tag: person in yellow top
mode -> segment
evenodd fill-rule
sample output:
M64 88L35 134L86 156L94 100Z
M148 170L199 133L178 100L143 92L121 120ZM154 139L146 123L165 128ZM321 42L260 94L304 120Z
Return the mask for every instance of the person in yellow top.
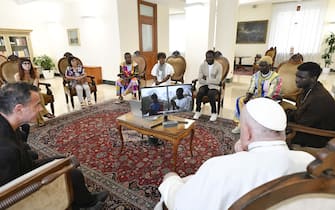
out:
M26 82L35 86L38 87L39 79L39 75L38 71L34 69L30 60L31 59L25 58L21 58L19 61L19 72L18 72L14 75L15 79L15 81L20 82L18 81ZM37 122L39 126L44 126L45 124L43 117L52 118L56 117L48 111L45 106L44 99L42 94L40 91L40 97L42 109L41 110L37 116Z
M126 52L124 55L125 62L124 60L120 65L120 69L119 78L116 83L116 93L120 100L123 100L123 96L125 96L130 93L134 94L133 95L133 99L134 97L135 99L138 92L138 87L139 85L138 80L136 76L138 75L138 65L136 62L132 61L132 57L130 53Z
M275 72L271 70L271 66L273 61L270 56L263 56L259 61L259 71L252 75L249 87L247 92L245 96L242 96L236 99L236 107L234 121L238 124L231 132L236 134L240 132L239 121L240 115L240 111L242 108L250 99L255 98L263 97L270 98L275 100L280 98L280 94L282 85L282 80L279 75Z

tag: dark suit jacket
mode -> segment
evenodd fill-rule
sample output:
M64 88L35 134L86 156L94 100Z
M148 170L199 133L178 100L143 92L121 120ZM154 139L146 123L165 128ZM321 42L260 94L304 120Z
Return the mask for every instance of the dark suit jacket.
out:
M16 131L14 131L8 121L0 114L0 186L3 185L12 180L34 169L34 164L21 139L21 135L19 129Z
M310 93L305 97L304 93L300 94L297 99L297 110L289 114L289 121L293 122L310 127L323 129L328 130L335 130L335 100L330 94L323 86L319 81L312 89ZM301 133L297 133L296 137L292 141L292 143L299 144L303 146L318 147L324 147L329 140L329 138L323 137L307 134Z

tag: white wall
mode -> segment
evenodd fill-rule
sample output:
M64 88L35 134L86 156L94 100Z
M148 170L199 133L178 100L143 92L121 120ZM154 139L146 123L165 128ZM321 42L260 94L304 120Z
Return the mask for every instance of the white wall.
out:
M120 46L121 54L122 54L119 61L124 60L123 55L126 51L127 52L133 53L134 51L139 50L139 43L138 22L138 17L137 0L118 0L118 11L122 11L123 12L118 12L119 23L120 33Z
M12 0L2 0L2 5L0 8L1 19L0 28L28 29L32 29L31 37L34 56L45 54L49 55L56 63L60 57L62 57L64 52L69 51L80 58L84 63L84 65L93 66L102 66L103 80L116 80L121 55L117 4L117 0L96 0L93 5L90 0L66 1L36 1L25 4L17 4ZM67 39L67 28L78 28L80 32L80 46L69 46ZM135 4L137 0L132 0ZM27 14L25 15L17 15L19 14ZM135 32L136 36L139 33Z
M185 9L185 14L186 42L185 55L185 59L187 63L187 68L185 74L185 83L191 83L192 80L198 77L198 72L200 64L205 60L205 54L208 49L209 45L209 39L213 39L209 36L208 32L209 28L209 5L210 4L206 3L202 5L197 5L191 6Z
M157 36L158 48L158 52L165 52L168 56L169 50L169 8L167 7L168 6L164 4L162 5L158 5L157 8Z

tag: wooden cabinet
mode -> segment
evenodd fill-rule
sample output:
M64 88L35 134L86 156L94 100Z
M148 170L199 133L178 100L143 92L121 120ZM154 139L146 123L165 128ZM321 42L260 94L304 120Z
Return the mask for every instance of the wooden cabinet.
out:
M86 75L90 75L95 77L95 80L97 84L102 84L102 71L100 66L84 66L84 70L85 68Z
M33 57L32 47L30 38L30 34L31 30L10 29L0 28L0 54L5 56L7 57L12 54L14 54L20 57L26 57L32 59Z

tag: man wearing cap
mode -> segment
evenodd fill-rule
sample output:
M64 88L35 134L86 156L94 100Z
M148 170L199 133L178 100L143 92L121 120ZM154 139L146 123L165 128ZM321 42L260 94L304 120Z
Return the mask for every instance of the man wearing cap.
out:
M239 122L241 108L251 99L254 98L265 97L274 99L279 98L282 85L282 81L277 72L271 71L272 59L270 56L263 56L259 61L259 71L252 75L252 76L248 90L245 96L237 98L236 102L236 106L234 120L237 125L231 132L236 134L240 133L240 129Z
M335 100L330 94L318 80L319 77L322 71L321 67L317 63L311 62L307 62L298 66L298 70L296 73L296 83L297 87L303 89L300 93L297 98L296 105L297 109L287 111L289 121L297 123L305 126L322 129L335 131ZM317 148L324 147L331 138L297 132L296 136L292 140L292 144L298 144L302 146L314 147Z
M258 98L249 101L242 110L241 115L241 132L240 139L235 146L237 153L212 158L206 161L198 170L195 174L184 178L179 177L176 173L171 172L165 175L162 184L158 187L161 194L161 202L156 205L155 209L160 209L160 206L163 201L168 208L181 210L186 209L209 209L213 210L220 209L227 209L235 201L249 191L269 181L288 174L305 171L308 164L315 158L306 152L289 150L285 141L286 115L284 111L279 104L270 99L264 98Z

